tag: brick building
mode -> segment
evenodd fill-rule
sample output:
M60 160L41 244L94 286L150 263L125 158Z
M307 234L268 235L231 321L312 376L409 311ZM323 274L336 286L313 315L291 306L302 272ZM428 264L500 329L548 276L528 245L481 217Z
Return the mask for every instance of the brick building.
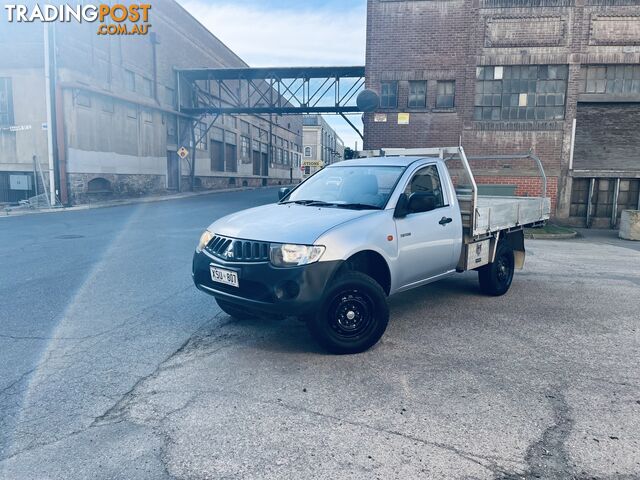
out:
M367 87L379 92L381 101L378 112L365 114L365 148L457 145L461 141L468 154L521 153L533 149L544 163L555 216L559 221L573 225L616 226L621 210L640 208L640 66L640 0L368 0L366 71ZM522 162L494 162L482 168L479 183L511 186L520 195L540 194L535 170Z
M50 149L56 152L59 197L70 203L83 203L100 199L188 189L191 183L190 162L195 151L195 183L198 188L218 188L247 185L251 186L286 183L301 177L299 166L302 148L302 116L224 116L205 134L211 117L196 125L194 138L191 133L191 119L177 113L176 68L203 67L247 67L242 60L173 0L154 1L149 15L150 33L145 36L97 36L97 24L75 22L51 25L51 61L54 66L55 147L48 149L46 97L44 24L40 23L7 23L5 18L0 19L0 202L11 202L33 192L13 191L9 182L10 177L30 176L39 164L48 184ZM182 145L192 153L183 161L176 153ZM183 100L192 94L183 86ZM201 81L199 87L204 90L212 88Z

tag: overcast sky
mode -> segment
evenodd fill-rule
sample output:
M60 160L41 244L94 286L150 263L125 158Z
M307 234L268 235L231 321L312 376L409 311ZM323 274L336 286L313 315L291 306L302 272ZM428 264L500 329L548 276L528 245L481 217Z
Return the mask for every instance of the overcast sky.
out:
M251 66L365 65L366 0L179 0L182 5L215 35ZM338 116L325 116L348 146L354 147L355 141L362 148L361 138ZM360 115L349 118L361 128Z

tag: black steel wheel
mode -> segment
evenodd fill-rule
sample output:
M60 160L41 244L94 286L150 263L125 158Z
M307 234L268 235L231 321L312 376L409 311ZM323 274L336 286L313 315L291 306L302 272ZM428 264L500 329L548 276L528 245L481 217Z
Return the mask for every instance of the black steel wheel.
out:
M337 278L324 295L323 301L318 313L310 318L307 324L314 338L328 351L337 354L346 354L359 353L365 351L379 341L387 327L389 316L389 312L385 293L379 284L369 276L358 272L349 272Z
M513 281L515 263L513 250L506 242L502 242L498 245L494 262L482 267L478 270L480 287L481 291L486 294L496 296L504 295L509 289Z

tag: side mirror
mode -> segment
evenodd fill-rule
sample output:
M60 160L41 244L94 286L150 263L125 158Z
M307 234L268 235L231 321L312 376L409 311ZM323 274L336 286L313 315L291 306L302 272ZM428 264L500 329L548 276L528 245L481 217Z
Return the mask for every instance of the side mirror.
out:
M281 200L285 197L291 192L292 188L290 187L281 187L278 191L278 196L279 200Z
M419 192L414 192L409 196L408 203L408 207L409 213L416 213L427 212L436 209L436 198L433 193Z
M409 213L408 204L408 197L404 192L399 196L394 212L394 218L404 218Z

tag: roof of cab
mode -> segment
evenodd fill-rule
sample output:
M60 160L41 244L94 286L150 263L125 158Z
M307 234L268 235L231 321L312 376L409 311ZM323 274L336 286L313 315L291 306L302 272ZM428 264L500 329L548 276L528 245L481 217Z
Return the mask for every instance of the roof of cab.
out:
M437 160L439 157L415 156L391 156L389 157L369 157L349 160L341 161L327 166L329 167L371 166L400 166L405 167L417 161L425 159L430 159Z

